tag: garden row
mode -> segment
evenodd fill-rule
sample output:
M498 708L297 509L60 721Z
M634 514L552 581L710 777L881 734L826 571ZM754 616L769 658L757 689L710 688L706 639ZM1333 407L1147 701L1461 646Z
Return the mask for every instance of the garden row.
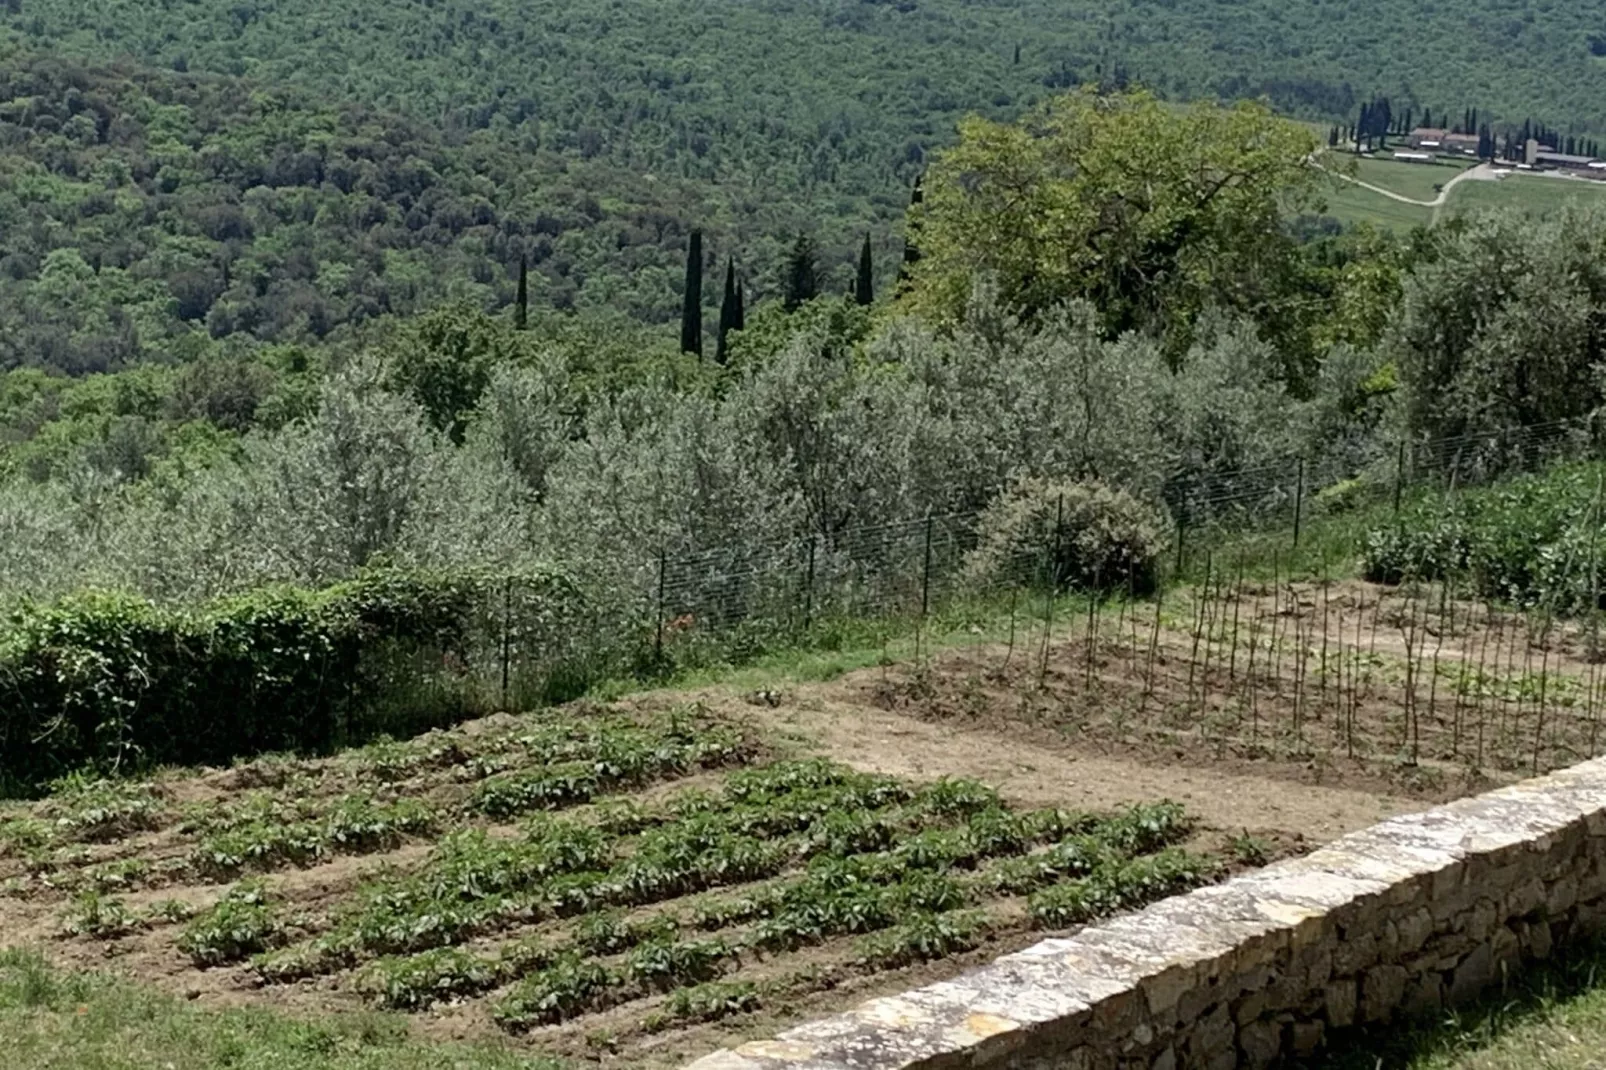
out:
M1032 925L1060 929L1197 883L1213 873L1214 862L1173 846L1191 830L1180 808L1164 803L1105 819L1053 810L1014 812L974 781L944 781L922 788L812 760L731 772L718 791L685 790L650 808L623 803L599 807L577 819L535 819L512 838L469 829L449 835L417 872L369 881L332 913L327 929L294 941L289 909L258 884L243 884L187 927L180 943L200 966L251 958L251 971L268 984L355 970L351 984L386 1006L407 1009L499 991L491 1013L510 1030L557 1022L655 994L667 994L671 1019L747 1010L760 996L751 982L728 980L745 966L851 935L859 939L856 962L871 970L945 957L978 944L991 925L987 907L1010 897L1026 896Z
M1407 580L1448 581L1458 584L1464 595L1563 613L1578 613L1600 605L1602 528L1605 523L1606 464L1562 465L1538 474L1519 476L1489 487L1425 498L1367 535L1364 548L1366 578L1393 585Z

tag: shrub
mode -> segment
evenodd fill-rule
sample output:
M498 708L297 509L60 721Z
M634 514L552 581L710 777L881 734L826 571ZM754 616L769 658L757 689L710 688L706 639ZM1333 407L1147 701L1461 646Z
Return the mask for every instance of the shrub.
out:
M1022 481L995 499L979 520L979 544L966 561L967 575L979 586L1052 582L1055 588L1151 593L1156 585L1158 564L1168 524L1164 515L1121 490L1094 483L1031 479Z

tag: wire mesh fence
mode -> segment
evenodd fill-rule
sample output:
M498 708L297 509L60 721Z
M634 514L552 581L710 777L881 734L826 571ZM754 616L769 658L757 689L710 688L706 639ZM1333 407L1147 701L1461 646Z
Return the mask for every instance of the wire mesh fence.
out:
M1471 487L1555 462L1597 456L1598 435L1591 424L1555 424L1404 445L1359 465L1352 459L1306 459L1228 472L1189 472L1167 482L1164 496L1175 524L1157 592L1102 582L1102 593L1073 593L1054 574L1052 546L1026 552L1009 567L980 576L972 566L982 514L972 512L908 519L795 538L753 540L681 553L661 553L610 595L564 613L512 582L490 593L464 650L429 652L436 677L472 681L470 704L480 708L512 708L573 697L601 675L649 673L812 643L849 621L906 639L915 666L929 662L929 634L967 607L987 618L989 647L960 659L987 680L1075 714L1080 731L1123 739L1187 741L1237 753L1395 759L1414 766L1523 771L1565 764L1598 752L1605 683L1597 667L1599 609L1574 617L1502 609L1449 582L1425 582L1409 576L1387 589L1333 576L1332 560L1299 551L1312 526L1342 505L1375 523L1417 492Z

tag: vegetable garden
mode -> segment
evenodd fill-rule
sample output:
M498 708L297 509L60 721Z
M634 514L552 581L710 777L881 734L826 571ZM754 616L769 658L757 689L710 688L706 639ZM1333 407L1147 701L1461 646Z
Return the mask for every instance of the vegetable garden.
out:
M851 991L894 969L959 969L970 952L989 953L1214 879L1226 862L1178 804L1156 801L1102 814L1013 806L976 779L946 778L918 782L865 772L762 740L755 726L693 706L648 713L581 705L526 718L505 717L320 759L264 758L229 770L135 781L66 777L46 799L0 816L0 909L13 933L47 941L67 958L107 955L200 992L318 1007L351 1000L497 1031L557 1056L669 1045L689 1029L717 1030L836 988Z

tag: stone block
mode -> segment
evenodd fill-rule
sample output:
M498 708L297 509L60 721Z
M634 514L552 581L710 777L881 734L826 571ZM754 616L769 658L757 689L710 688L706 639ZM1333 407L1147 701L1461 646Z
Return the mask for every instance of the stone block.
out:
M1434 934L1435 925L1432 913L1424 907L1401 918L1396 924L1397 936L1397 954L1409 955L1423 948Z
M1341 976L1356 976L1378 962L1377 936L1373 933L1367 932L1346 933L1346 939L1333 949L1333 969L1335 974Z
M1575 877L1567 876L1559 879L1550 885L1544 906L1548 917L1561 917L1578 902L1579 882Z
M1226 1005L1219 1005L1198 1023L1189 1039L1190 1065L1206 1064L1220 1053L1233 1051L1236 1028Z
M1388 1020L1401 1005L1409 977L1408 972L1401 966L1384 964L1367 971L1362 985L1361 998L1361 1015L1365 1022L1379 1022Z
M1303 1057L1309 1056L1321 1048L1325 1038L1325 1027L1321 1020L1303 1021L1294 1023L1290 1031L1290 1045L1294 1054Z
M1499 922L1499 907L1492 899L1480 898L1472 907L1463 930L1472 940L1480 942L1488 939L1494 928Z
M1546 902L1547 890L1543 882L1536 877L1519 884L1508 894L1504 913L1507 918L1524 916L1536 910Z
M1250 1023L1240 1028L1238 1040L1243 1056L1243 1064L1255 1070L1262 1070L1277 1060L1282 1051L1282 1030L1276 1022L1263 1020Z
M1176 1052L1173 1047L1168 1046L1155 1056L1150 1065L1150 1070L1177 1070L1178 1064Z
M1490 943L1496 974L1502 979L1521 965L1521 945L1516 933L1509 928L1502 926L1496 930L1491 938Z
M1336 1028L1345 1028L1355 1023L1358 1009L1358 986L1355 980L1346 979L1330 983L1324 988L1325 1002L1325 1012L1327 1023Z
M1540 921L1529 926L1526 936L1525 947L1528 953L1535 959L1544 960L1549 958L1552 950L1553 942L1551 926L1548 922Z
M1448 997L1452 1005L1458 1006L1466 1004L1478 996L1494 978L1494 960L1492 943L1486 942L1481 944L1465 957L1452 974Z
M1406 1015L1413 1018L1425 1018L1440 1011L1443 1003L1442 982L1439 973L1425 973L1410 984L1403 1001L1402 1007Z

